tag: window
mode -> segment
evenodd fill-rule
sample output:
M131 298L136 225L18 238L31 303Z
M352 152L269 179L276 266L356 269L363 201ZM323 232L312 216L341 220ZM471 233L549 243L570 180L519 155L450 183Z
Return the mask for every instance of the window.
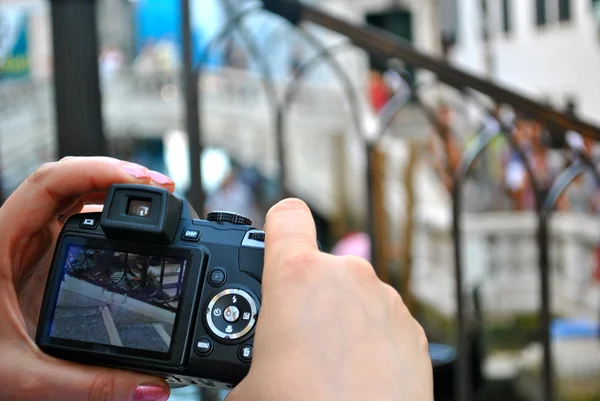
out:
M592 12L594 17L596 21L600 21L600 0L592 0Z
M554 24L554 23L570 21L572 18L572 9L571 0L536 0L536 26L544 26L551 23ZM596 1L598 0L591 0Z
M458 30L458 0L438 0L437 2L440 11L439 16L443 42L448 45L452 45L456 43Z
M481 13L480 24L481 34L484 41L485 42L489 40L490 33L489 30L489 14L488 5L486 0L480 0Z
M546 0L536 0L536 24L537 26L541 26L546 25L547 21L547 15Z
M511 4L510 0L502 0L502 28L504 33L509 33L511 30Z
M571 1L569 0L559 0L559 21L569 21L571 18Z

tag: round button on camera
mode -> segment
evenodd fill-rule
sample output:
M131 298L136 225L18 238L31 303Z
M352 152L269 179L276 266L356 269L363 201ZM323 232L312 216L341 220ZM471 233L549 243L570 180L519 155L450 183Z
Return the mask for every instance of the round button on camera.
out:
M226 321L232 323L237 321L239 317L240 313L239 309L235 306L231 305L226 308L224 312L224 317Z
M208 305L206 312L206 322L212 334L221 339L230 341L240 339L249 333L255 326L259 306L255 298L245 291L241 289L231 288L220 292L212 298Z
M247 344L242 346L241 346L238 351L238 355L240 359L244 362L251 362L252 359L253 349L252 345Z
M218 268L213 270L209 273L209 277L208 280L211 285L215 287L218 287L224 284L226 280L226 274L224 270Z
M196 343L195 349L198 354L202 356L206 356L208 355L212 352L213 348L213 343L210 339L206 337L201 337L203 338L198 339Z

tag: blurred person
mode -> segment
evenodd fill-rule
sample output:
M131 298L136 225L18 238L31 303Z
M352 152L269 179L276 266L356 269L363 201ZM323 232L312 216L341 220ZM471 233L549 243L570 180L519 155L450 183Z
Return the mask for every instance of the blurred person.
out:
M302 48L298 45L296 45L291 52L289 60L289 68L291 76L296 79L300 79L302 71L301 69L303 65L304 55Z
M438 108L436 114L436 130L431 137L428 146L432 164L446 190L451 191L453 184L453 176L459 165L461 158L460 146L452 130L452 112L450 108L447 104L443 103Z
M248 61L245 53L243 49L239 44L232 39L232 40L227 41L225 49L225 63L228 67L241 70L246 70L248 67Z
M371 262L371 240L369 234L362 232L351 232L346 235L335 244L331 251L332 255L343 256L354 256L359 257L367 261Z
M600 212L600 184L594 174L586 170L584 173L576 177L573 181L567 188L561 198L560 210L582 215L593 215ZM566 154L566 167L578 159L577 151L592 160L594 142L588 138L584 138L576 132L571 131L567 133L566 140L570 147Z
M513 130L512 135L514 145L522 152L520 153L512 148L507 149L507 154L505 157L504 180L504 184L513 202L514 209L518 211L531 210L535 207L535 200L529 175L526 167L521 157L522 154L529 164L532 160L532 135L530 123L522 117L517 117Z
M572 183L568 186L561 198L560 210L571 212L577 214L595 214L600 212L600 192L599 183L593 174L587 171L574 179ZM581 154L591 160L593 160L594 142L592 139L583 137L580 133L571 130L566 132L565 139L568 146L564 155L565 163L563 167L566 168L580 158L578 154ZM577 108L575 100L571 98L567 102L565 113L570 116L577 117Z
M376 70L371 70L370 75L370 100L372 109L375 113L379 113L387 103L390 99L391 95L391 91L386 84L381 73Z
M132 66L138 85L142 86L144 90L157 89L152 82L152 80L156 75L158 71L158 63L155 54L153 43L146 43L134 61Z
M383 75L383 80L390 92L392 97L396 94L401 91L405 91L406 92L410 91L410 86L406 82L402 76L394 69L387 69Z
M508 121L507 113L503 111L498 104L491 115L489 114L484 117L481 130L481 134L486 136L491 135L495 136L491 143L485 148L480 157L480 164L475 163L482 168L481 177L489 190L490 200L490 207L495 210L499 210L503 209L508 198L504 185L505 167L505 161L508 147L508 143L504 134L504 126L509 126L512 124Z
M205 207L205 215L212 211L218 210L229 211L243 215L251 219L257 227L261 226L262 219L256 205L253 192L251 185L248 181L243 179L240 168L234 168L223 180L221 184L214 194L208 197Z
M101 77L107 79L114 77L118 72L122 69L125 57L122 52L118 47L114 46L106 46L102 51L100 55L99 62L99 68Z
M374 400L433 401L432 364L428 354L428 342L422 327L413 319L397 292L380 281L369 263L359 258L328 255L318 251L315 225L309 208L299 200L289 199L274 206L267 214L262 306L254 341L254 355L249 374L228 396L228 401L276 400L317 401L342 400L347 401ZM109 158L69 158L41 167L17 189L0 209L0 259L0 320L0 362L2 399L30 401L76 401L93 400L116 401L167 401L169 388L163 379L132 372L78 364L54 358L42 353L33 340L42 297L54 246L65 219L84 210L91 211L90 204L101 205L110 186L117 183L156 185L173 191L174 185L171 179L141 166ZM344 313L338 313L340 304L344 304Z
M167 38L162 38L153 48L154 56L156 61L157 69L162 73L171 73L177 70L178 64L178 52L177 47L174 41Z

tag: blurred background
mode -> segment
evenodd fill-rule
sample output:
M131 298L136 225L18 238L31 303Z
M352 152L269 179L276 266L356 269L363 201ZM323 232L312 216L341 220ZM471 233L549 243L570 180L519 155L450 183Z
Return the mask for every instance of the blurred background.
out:
M525 112L498 95L481 91L472 95L447 84L427 68L398 59L379 57L355 47L342 35L311 23L288 24L250 0L1 0L0 5L0 203L41 164L68 155L107 155L136 162L173 177L177 184L177 195L188 198L202 216L209 210L231 210L250 217L259 228L269 207L285 196L298 196L311 206L324 250L339 254L355 254L370 259L381 278L397 288L430 337L437 400L457 400L458 361L463 354L470 387L468 400L600 400L600 237L597 129L579 133L568 121L581 119L600 126L600 0L310 0L305 3L352 23L372 25L409 43L441 66L449 65L528 97L540 104L540 113ZM222 400L227 393L189 387L174 390L172 400ZM564 117L565 124L551 127L543 117L551 112ZM477 155L467 172L463 167L471 155Z

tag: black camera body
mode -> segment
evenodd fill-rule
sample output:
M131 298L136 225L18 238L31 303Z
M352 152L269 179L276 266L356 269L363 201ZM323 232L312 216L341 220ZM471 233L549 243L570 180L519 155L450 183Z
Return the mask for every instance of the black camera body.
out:
M39 320L36 342L44 352L57 357L81 363L128 369L164 377L173 385L195 385L225 389L231 388L242 380L248 372L252 356L253 336L260 308L265 233L253 228L248 218L229 212L210 213L206 220L200 220L189 205L163 189L138 185L114 185L109 192L102 213L76 215L68 220L59 237L50 271Z

